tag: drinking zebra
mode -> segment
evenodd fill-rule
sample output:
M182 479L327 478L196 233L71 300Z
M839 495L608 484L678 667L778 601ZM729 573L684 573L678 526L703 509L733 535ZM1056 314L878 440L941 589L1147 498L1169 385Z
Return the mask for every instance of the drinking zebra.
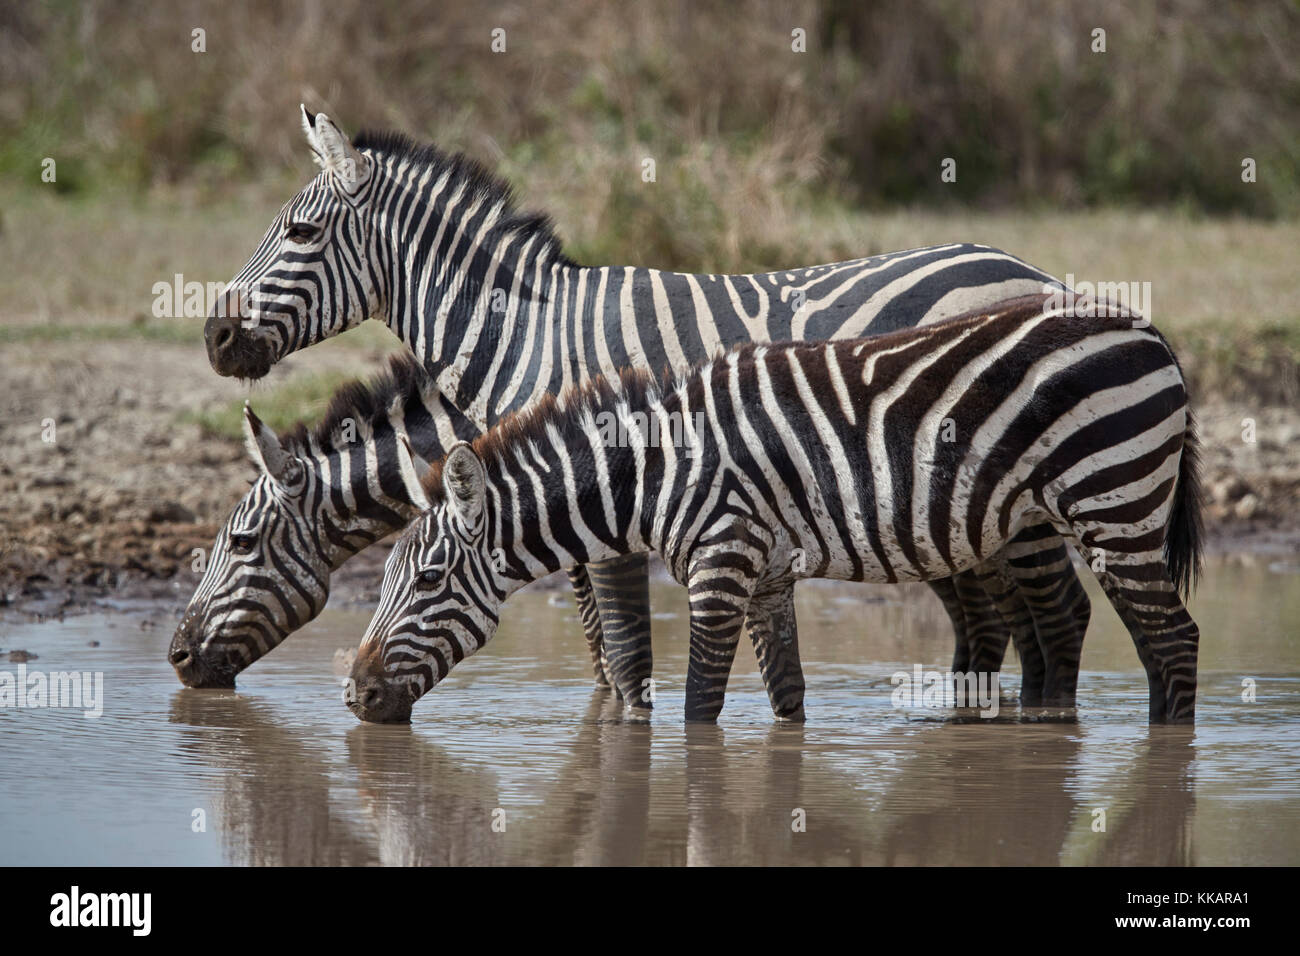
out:
M263 424L247 405L244 410L245 441L259 474L217 535L202 578L171 641L167 656L185 685L200 687L232 687L237 674L280 644L290 634L315 618L326 605L331 574L353 555L404 526L419 512L412 504L414 477L396 443L404 436L418 452L436 457L458 440L479 434L437 391L413 360L391 360L388 369L368 385L352 382L335 392L321 421L312 430L301 424L281 437Z
M406 441L420 458L439 459L455 441L480 434L441 394L421 367L409 356L394 356L387 371L367 385L355 382L343 386L332 398L324 418L312 431L300 425L281 437L265 426L247 405L244 411L245 441L260 473L218 534L203 576L169 645L168 657L183 684L194 687L233 687L237 675L319 614L328 599L330 575L352 556L399 529L421 512L412 500L409 455L397 454L397 441ZM971 635L968 647L975 656L1000 664L1006 641L1005 628L987 596L975 594L966 598L965 613L985 626ZM598 683L607 684L601 647L599 617L583 568L569 571Z
M1022 528L1049 523L1088 556L1106 594L1130 632L1148 679L1151 723L1193 721L1199 631L1181 601L1200 569L1200 504L1195 430L1178 361L1157 331L1127 314L1066 318L1047 296L1033 296L940 324L869 339L744 347L659 385L642 370L568 390L499 425L472 445L460 443L422 481L430 510L401 536L388 560L379 605L361 643L345 700L363 720L406 721L416 700L494 634L504 600L519 587L560 567L653 548L691 596L687 720L716 720L742 626L770 638L795 580L812 577L889 582L951 576L992 556ZM659 442L610 442L607 425L639 415L659 424ZM664 422L689 422L686 441L674 445Z
M439 460L458 439L477 437L478 431L444 399L427 374L410 356L390 357L388 370L367 384L352 382L336 391L321 422L310 430L300 425L280 437L264 425L247 405L244 412L245 439L259 473L216 537L205 572L170 643L168 657L184 685L196 687L231 687L237 675L319 614L328 599L331 574L356 553L405 526L421 512L415 501L424 501L398 442L406 441L421 459ZM1008 635L1003 613L1019 635L1034 635L1033 624L1014 590L1003 588L996 565L943 582L942 595L960 629L973 622L964 637L959 633L957 654L970 653L976 666L995 671L1001 664ZM794 706L801 702L802 678L792 631L783 645L757 649L780 694ZM598 683L606 683L599 620L582 567L570 571ZM1021 648L1022 657L1033 660L1035 647Z
M391 133L362 134L351 144L325 115L302 111L302 125L321 172L282 208L247 264L232 281L204 327L210 363L219 374L259 379L279 358L376 317L382 319L433 375L448 401L479 430L595 374L616 375L623 367L681 370L708 359L717 349L747 342L855 338L928 323L1058 284L1048 275L999 250L964 243L911 250L835 264L755 275L687 275L642 268L582 267L567 259L546 217L518 213L508 188L469 160ZM1016 644L1028 656L1021 701L1071 705L1089 605L1056 531L1042 526L1017 539L1000 574L978 572L975 577L997 583L995 599L1016 624ZM610 677L631 708L647 708L651 664L648 583L645 556L637 554L588 569ZM1005 648L1006 624L976 605L989 601L978 580L936 584L959 631L955 670L997 666L969 649L974 634L997 631Z

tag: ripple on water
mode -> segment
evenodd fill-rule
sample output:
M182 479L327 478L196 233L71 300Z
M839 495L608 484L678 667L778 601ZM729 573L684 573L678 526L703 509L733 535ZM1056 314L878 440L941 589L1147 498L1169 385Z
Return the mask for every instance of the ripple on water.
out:
M1076 712L1021 711L1016 702L1019 669L1009 660L997 719L891 705L894 672L948 667L951 637L942 609L923 590L873 591L823 584L799 591L800 641L808 685L806 726L775 724L750 651L742 644L719 726L697 727L683 722L686 617L680 590L655 584L655 711L650 725L625 723L610 696L592 692L589 660L569 609L527 592L511 602L499 638L419 703L412 727L360 726L343 707L332 656L364 630L366 614L331 611L241 678L238 691L182 691L164 660L168 637L166 608L9 627L4 643L38 652L33 670L98 670L104 675L105 713L98 720L59 710L8 710L0 720L0 863L686 863L1300 863L1300 652L1289 624L1300 601L1300 578L1259 567L1213 567L1192 606L1204 633L1196 728L1147 728L1145 684L1127 635L1096 593ZM196 810L207 819L203 833L191 828Z

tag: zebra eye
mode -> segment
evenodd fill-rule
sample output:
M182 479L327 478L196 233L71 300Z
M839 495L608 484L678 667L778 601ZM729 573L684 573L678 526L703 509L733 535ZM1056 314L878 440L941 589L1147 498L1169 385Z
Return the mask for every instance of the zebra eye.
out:
M257 541L256 536L249 534L234 534L230 536L231 550L237 554L246 554L251 553L256 545Z
M306 243L312 241L318 236L319 232L317 226L309 223L296 222L290 224L286 231L286 236L292 241L300 243Z
M418 590L432 590L437 586L443 575L444 569L440 567L428 568L418 573L415 580L415 588Z

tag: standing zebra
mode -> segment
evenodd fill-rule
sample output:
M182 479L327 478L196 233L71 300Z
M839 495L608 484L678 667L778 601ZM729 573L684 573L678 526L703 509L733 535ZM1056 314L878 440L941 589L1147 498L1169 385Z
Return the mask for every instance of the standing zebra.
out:
M748 342L855 338L937 321L1011 297L1061 287L1050 276L999 250L964 243L919 249L834 264L756 275L687 275L641 268L581 267L566 258L546 217L518 213L508 188L461 155L450 156L394 133L363 134L350 144L328 117L301 111L304 130L321 172L282 208L247 264L232 281L204 327L209 360L219 374L257 379L284 356L378 316L435 377L444 396L479 429L596 374L615 375L624 367L682 370L707 359L720 348ZM1072 705L1088 605L1060 536L1051 527L1029 528L1009 549L1000 575L981 569L968 580L936 584L959 633L955 669L997 666L969 649L972 633L1007 630L999 619L968 611L984 592L979 580L1001 579L998 603L1019 622L1016 643L1028 656L1022 702ZM609 674L630 707L647 709L651 662L646 556L638 554L588 568Z
M691 595L686 719L716 720L742 626L768 637L794 581L805 576L888 582L946 577L986 560L1023 528L1047 522L1089 554L1106 595L1130 631L1149 682L1151 723L1193 721L1199 631L1180 600L1200 570L1200 521L1195 430L1180 369L1164 338L1129 315L1066 319L1040 295L937 325L863 340L744 347L658 386L644 370L574 388L506 421L471 445L460 443L422 481L431 509L401 536L387 562L380 603L358 651L346 702L363 720L407 720L415 701L494 634L502 604L517 588L560 567L653 548ZM659 425L659 442L611 441L608 425L642 416ZM665 423L690 422L686 438L674 444ZM956 422L956 441L945 435L944 421Z

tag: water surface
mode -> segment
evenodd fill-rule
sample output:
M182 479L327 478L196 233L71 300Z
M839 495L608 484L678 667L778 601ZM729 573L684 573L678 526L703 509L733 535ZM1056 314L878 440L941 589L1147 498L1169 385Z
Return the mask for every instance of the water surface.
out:
M0 649L25 648L39 655L27 669L101 671L105 711L97 720L63 709L0 710L0 864L696 864L1300 864L1300 573L1289 563L1254 559L1216 562L1191 607L1202 629L1200 695L1195 729L1147 727L1146 687L1127 633L1089 580L1095 611L1085 647L1077 713L1064 722L1014 705L1019 667L1008 662L999 717L891 705L891 675L918 665L946 670L951 650L948 620L926 590L821 583L802 584L798 596L801 646L808 681L806 726L774 725L748 646L742 644L719 726L687 726L682 719L686 647L685 592L666 581L654 585L657 702L651 725L623 723L607 695L595 691L573 608L559 593L532 589L511 600L499 635L417 705L412 727L361 726L342 706L333 653L356 643L368 614L332 610L242 676L236 692L183 690L164 661L175 609L152 606L40 624L0 625ZM1243 682L1254 682L1255 702L1243 701ZM19 669L0 656L0 671Z

